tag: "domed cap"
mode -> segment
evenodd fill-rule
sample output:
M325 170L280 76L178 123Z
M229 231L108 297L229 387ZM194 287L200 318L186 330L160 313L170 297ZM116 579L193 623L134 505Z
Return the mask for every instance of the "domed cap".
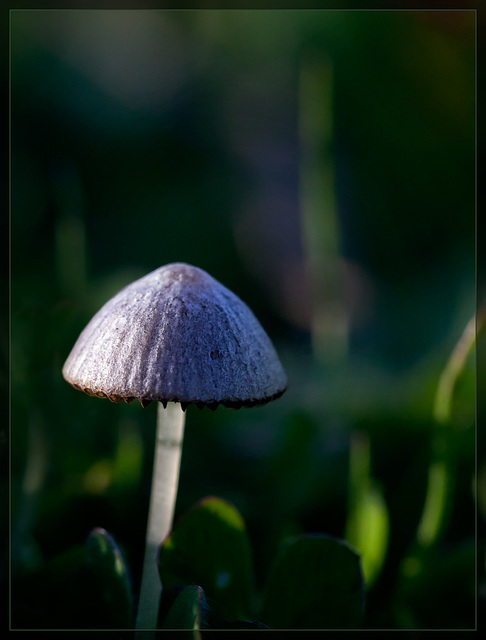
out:
M124 288L101 308L80 335L63 368L63 377L76 388L100 397L107 397L114 402L138 400L145 406L153 401L181 403L183 410L190 404L215 408L220 404L235 408L265 403L280 396L286 389L286 376L272 343L251 310L238 297L201 269L182 263L175 263L161 267Z

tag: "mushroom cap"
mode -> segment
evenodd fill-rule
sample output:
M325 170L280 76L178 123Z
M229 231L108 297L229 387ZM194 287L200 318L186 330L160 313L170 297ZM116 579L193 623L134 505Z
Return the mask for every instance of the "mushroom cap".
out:
M181 403L183 410L190 404L215 408L220 404L235 408L265 403L280 396L286 390L286 375L271 341L252 312L243 301L202 269L183 263L174 263L159 268L124 288L104 305L81 333L63 367L63 376L73 386L91 395L108 398L114 402L138 400L145 406L153 401Z

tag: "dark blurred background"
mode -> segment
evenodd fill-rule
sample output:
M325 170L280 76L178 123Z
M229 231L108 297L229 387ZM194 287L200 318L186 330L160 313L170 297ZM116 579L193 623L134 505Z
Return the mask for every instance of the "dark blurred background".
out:
M122 546L138 591L148 505L156 414L155 406L115 405L74 391L61 377L61 366L89 318L120 288L163 264L182 260L205 269L249 304L271 337L289 376L289 389L280 400L252 410L188 410L176 518L204 495L217 495L233 502L248 523L259 589L280 544L298 532L321 532L347 539L363 553L367 583L366 627L472 629L475 624L475 562L479 558L478 595L484 600L485 464L478 463L478 495L475 490L475 354L465 357L446 424L434 415L434 399L449 357L475 310L475 13L471 11L12 11L11 15L11 521L12 627L34 628L78 627L97 623L74 618L68 606L53 606L54 598L65 597L70 554L96 525L106 528ZM478 505L479 547L475 556L475 500ZM445 472L434 494L434 463ZM424 512L439 524L424 534ZM425 496L439 496L432 512Z

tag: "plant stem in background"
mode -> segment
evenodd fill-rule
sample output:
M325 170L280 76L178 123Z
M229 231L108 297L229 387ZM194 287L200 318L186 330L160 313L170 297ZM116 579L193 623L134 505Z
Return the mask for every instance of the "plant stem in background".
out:
M426 547L433 543L441 531L447 513L452 491L451 445L447 427L451 419L452 403L456 384L476 343L476 330L478 335L484 327L486 319L486 306L479 311L477 318L473 316L467 324L460 338L452 352L439 380L435 398L433 411L438 427L433 443L432 460L430 465L427 492L424 508L417 533L417 540L420 545Z
M300 69L299 87L300 201L304 250L306 255L311 299L311 330L314 355L320 363L333 364L345 357L347 349L347 320L343 304L339 256L339 239L335 192L335 179L333 149L333 75L331 62L322 56L314 58L308 56L302 61Z
M171 531L177 493L184 429L185 415L179 403L168 403L166 408L159 402L158 407L156 439L151 493L144 560L139 603L136 624L138 630L156 630L162 587L156 559L159 546Z
M444 532L453 503L454 495L454 480L456 473L456 461L457 431L452 420L454 395L458 380L463 373L479 337L486 325L486 304L471 318L453 350L440 376L434 400L433 413L436 425L432 441L431 459L429 464L426 496L414 543L410 551L403 559L401 565L401 578L399 582L396 611L401 620L400 625L411 628L416 625L413 611L407 602L409 596L414 593L419 578L426 565L426 558L432 548L438 544L440 537Z
M475 345L476 333L479 335L484 328L486 321L486 304L479 311L477 317L473 316L468 323L460 339L456 345L441 375L435 398L434 407L434 417L439 424L446 424L450 418L452 399L456 383L465 364L467 358Z

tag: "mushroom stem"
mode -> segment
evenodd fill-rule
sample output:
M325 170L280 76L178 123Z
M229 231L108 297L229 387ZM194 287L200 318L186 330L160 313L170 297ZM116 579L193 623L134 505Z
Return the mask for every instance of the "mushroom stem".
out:
M171 531L177 493L184 429L185 415L179 403L168 403L166 408L160 403L158 404L157 427L152 484L140 596L136 624L138 630L146 629L151 630L157 629L158 616L162 587L157 564L157 554L159 546Z

